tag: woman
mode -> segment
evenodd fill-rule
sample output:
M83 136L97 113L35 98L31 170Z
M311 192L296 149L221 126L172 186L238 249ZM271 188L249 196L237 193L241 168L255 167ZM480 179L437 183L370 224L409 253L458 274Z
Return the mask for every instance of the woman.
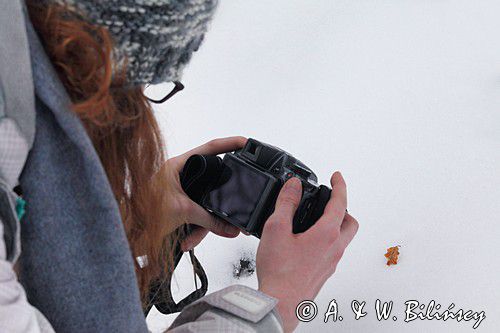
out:
M88 0L26 0L28 15L25 19L36 97L36 133L31 151L20 180L23 198L27 203L27 212L22 221L22 253L19 265L20 278L30 302L44 314L57 332L147 332L140 305L147 306L149 287L156 278L170 275L175 245L180 243L184 251L196 246L209 230L225 238L239 235L236 228L213 217L185 196L179 182L179 172L190 154L221 154L242 147L246 140L240 137L214 140L185 154L165 161L163 143L149 103L143 92L144 84L178 80L182 69L200 44L216 5L216 0L179 1L165 0L92 1ZM301 196L300 182L295 178L287 182L280 193L275 211L266 223L257 254L257 270L259 291L237 286L206 296L181 312L171 328L172 332L226 329L245 332L249 326L262 331L292 331L296 326L295 308L301 300L314 298L328 277L332 275L343 252L357 231L358 224L346 211L346 189L342 176L337 172L332 177L332 196L323 215L316 225L304 234L294 235L291 231L292 218ZM189 236L182 235L185 223L198 226ZM134 259L145 258L145 264ZM21 306L26 305L21 294Z

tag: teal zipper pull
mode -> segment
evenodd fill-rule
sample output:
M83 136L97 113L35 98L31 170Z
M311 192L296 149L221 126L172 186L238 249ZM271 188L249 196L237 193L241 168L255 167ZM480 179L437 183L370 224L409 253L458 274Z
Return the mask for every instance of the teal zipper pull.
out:
M26 212L26 207L25 209L26 203L27 202L20 197L19 196L16 200L16 211L18 219L21 220L25 214Z

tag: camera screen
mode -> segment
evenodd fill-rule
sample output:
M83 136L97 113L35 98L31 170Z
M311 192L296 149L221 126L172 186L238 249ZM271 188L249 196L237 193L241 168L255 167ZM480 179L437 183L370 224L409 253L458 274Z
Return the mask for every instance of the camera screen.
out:
M246 227L267 184L269 178L263 174L249 166L246 166L232 158L225 158L224 163L227 167L222 177L225 182L219 187L211 191L205 199L205 203L206 207L227 217L233 223L243 228Z

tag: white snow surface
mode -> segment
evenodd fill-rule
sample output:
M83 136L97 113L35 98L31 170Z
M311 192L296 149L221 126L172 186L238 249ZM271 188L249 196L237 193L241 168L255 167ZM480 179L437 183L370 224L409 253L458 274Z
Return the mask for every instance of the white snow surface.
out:
M333 277L327 282L317 298L319 314L312 322L300 324L297 332L470 332L474 321L422 321L404 322L405 301L414 299L426 304L433 299L445 309L453 302L456 309L485 311L486 318L479 327L479 332L500 332L500 241L500 0L328 0L306 1L290 0L259 1L223 0L204 43L185 72L183 82L187 88L167 103L156 108L158 118L166 139L170 156L174 156L213 138L237 135L253 137L286 149L314 169L322 183L328 183L332 171L341 170L348 184L350 213L360 221L360 231L346 252ZM236 239L224 239L210 235L195 249L209 276L210 292L235 283L257 287L256 276L238 280L232 278L232 264L244 253L255 253L258 243L253 237L240 236ZM176 275L175 294L179 297L194 287L187 256ZM374 309L376 299L395 302L393 313L398 320L377 321ZM161 332L175 318L153 311L147 320L152 332ZM331 299L337 300L342 321L324 323L322 318ZM387 247L401 244L400 264L386 267L384 255ZM367 317L355 321L350 305L352 300L366 301Z

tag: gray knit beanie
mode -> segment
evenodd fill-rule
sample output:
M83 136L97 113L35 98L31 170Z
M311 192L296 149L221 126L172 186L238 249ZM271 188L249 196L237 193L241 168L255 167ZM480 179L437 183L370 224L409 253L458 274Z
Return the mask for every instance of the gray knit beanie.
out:
M217 0L49 0L69 7L82 14L93 23L107 27L114 39L116 49L115 54L118 61L127 60L127 77L129 84L135 85L179 80L184 66L188 63L193 52L197 50L202 41L209 22L213 15L217 4Z

